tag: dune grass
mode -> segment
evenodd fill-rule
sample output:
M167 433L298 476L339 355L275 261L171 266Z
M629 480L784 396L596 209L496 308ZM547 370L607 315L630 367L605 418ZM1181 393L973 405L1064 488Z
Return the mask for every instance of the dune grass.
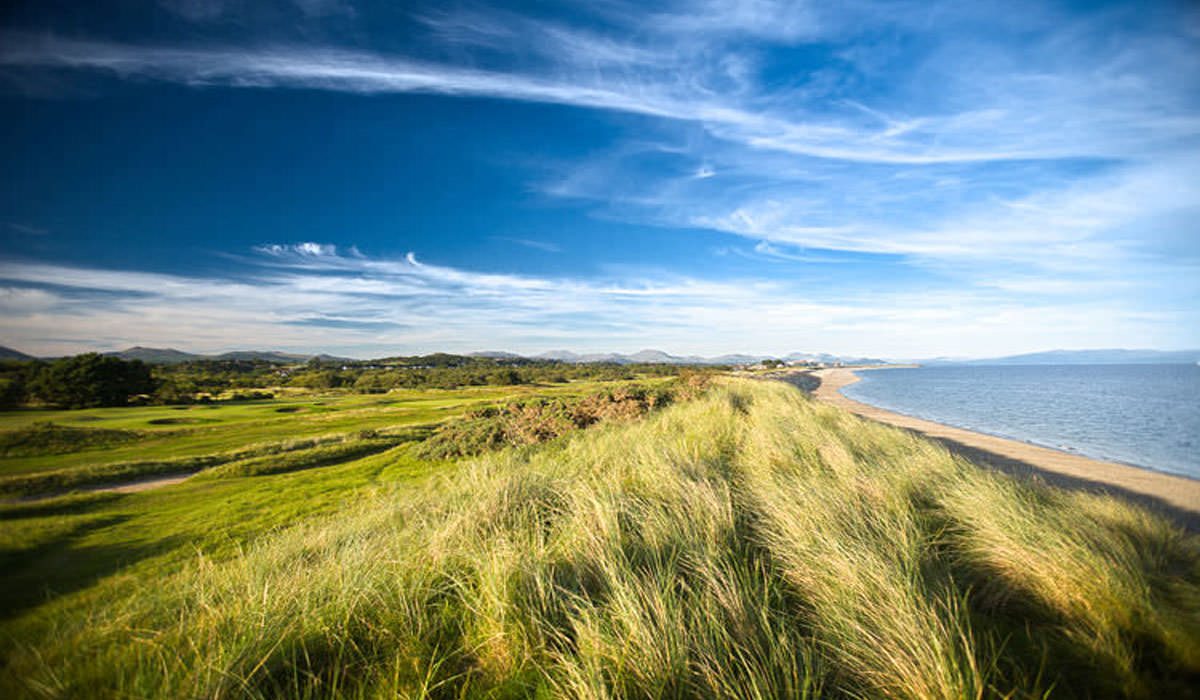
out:
M62 598L4 624L0 693L7 697L726 697L735 698L1181 697L1194 696L1200 674L1200 542L1154 515L1106 497L1066 493L979 469L927 441L814 402L783 384L729 379L703 396L626 424L605 424L544 445L490 453L420 480L397 483L215 559L201 552L169 573L119 575L100 581L88 595ZM404 446L368 460L400 459Z

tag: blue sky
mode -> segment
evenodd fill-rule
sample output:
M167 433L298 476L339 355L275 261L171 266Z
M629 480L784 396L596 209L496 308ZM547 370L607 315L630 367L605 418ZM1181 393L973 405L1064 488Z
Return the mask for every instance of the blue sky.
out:
M5 173L0 195L0 343L43 355L144 344L210 352L251 347L370 356L438 350L635 351L647 346L682 353L821 351L894 357L987 356L1054 348L1200 346L1200 11L1194 3L801 2L730 0L652 5L640 2L400 3L347 0L164 0L141 3L28 2L0 11L0 145Z

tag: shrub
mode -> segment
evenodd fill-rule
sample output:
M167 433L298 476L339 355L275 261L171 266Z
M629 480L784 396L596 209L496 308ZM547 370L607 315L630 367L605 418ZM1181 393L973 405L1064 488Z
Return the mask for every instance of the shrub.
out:
M419 453L427 458L440 459L472 455L508 446L530 445L553 439L572 431L607 421L629 421L670 404L679 388L674 385L666 387L649 387L634 385L608 389L577 399L537 399L477 409L468 413L464 419L443 424L434 435L419 448ZM693 398L699 395L697 385L689 385L684 393Z

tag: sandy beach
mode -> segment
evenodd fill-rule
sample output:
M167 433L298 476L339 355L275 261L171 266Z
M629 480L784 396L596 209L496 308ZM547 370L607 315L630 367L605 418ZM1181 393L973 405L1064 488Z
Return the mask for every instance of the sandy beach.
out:
M864 417L917 432L940 441L951 449L975 461L1025 476L1037 476L1055 485L1116 493L1148 504L1173 516L1193 530L1200 530L1200 481L1087 457L962 429L889 411L849 399L840 392L842 388L860 380L852 369L828 369L812 372L821 382L813 393L815 397Z

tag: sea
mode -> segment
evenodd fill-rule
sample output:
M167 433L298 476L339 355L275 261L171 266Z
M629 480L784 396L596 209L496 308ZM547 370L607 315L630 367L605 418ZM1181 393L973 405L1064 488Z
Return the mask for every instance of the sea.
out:
M1200 479L1200 365L1140 365L937 366L859 371L860 381L841 390L847 397L885 409L962 428L1139 467Z

